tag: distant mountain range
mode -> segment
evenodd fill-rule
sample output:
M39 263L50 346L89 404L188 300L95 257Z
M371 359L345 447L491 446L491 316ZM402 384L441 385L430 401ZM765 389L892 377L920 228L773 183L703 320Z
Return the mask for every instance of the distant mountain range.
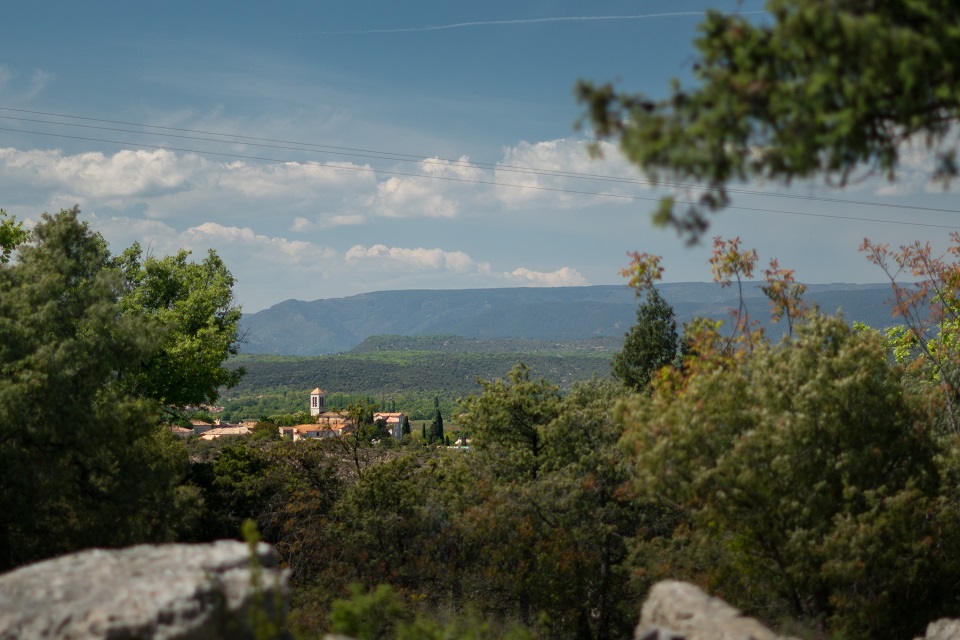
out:
M348 352L369 337L386 335L415 336L443 335L470 338L515 338L539 340L572 340L595 337L621 337L634 324L639 301L627 286L608 285L580 287L386 291L309 302L290 300L242 318L243 341L241 353L309 356ZM888 284L837 284L808 285L807 302L816 303L825 313L841 310L849 321L859 320L878 328L893 324L886 301L891 292ZM673 307L680 324L695 317L726 318L737 303L736 287L722 288L714 283L666 283L657 288ZM744 297L752 317L763 322L775 337L782 328L769 325L769 305L757 282L746 285Z

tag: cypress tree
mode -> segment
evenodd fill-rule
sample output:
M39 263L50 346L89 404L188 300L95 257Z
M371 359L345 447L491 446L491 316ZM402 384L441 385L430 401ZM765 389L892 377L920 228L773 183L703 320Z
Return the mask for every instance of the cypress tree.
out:
M431 441L436 440L444 443L443 420L440 410L436 409L434 418L431 424L430 439Z

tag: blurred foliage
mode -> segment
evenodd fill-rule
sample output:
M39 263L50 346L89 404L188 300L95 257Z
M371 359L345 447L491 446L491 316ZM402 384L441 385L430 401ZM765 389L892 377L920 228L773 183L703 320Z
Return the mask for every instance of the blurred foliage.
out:
M759 20L733 12L708 11L695 41L698 52L692 64L692 86L686 87L674 78L666 98L657 99L582 80L576 91L586 110L584 120L600 138L615 138L623 152L651 181L673 187L674 194L663 198L653 216L655 222L673 226L693 243L708 227L707 215L731 204L731 184L757 179L788 185L797 180L821 178L828 184L843 186L875 171L892 181L898 174L902 154L921 147L935 157L933 180L946 186L957 174L956 151L951 135L960 115L960 81L954 60L960 59L960 7L952 0L864 2L860 0L769 0L765 5L771 19Z

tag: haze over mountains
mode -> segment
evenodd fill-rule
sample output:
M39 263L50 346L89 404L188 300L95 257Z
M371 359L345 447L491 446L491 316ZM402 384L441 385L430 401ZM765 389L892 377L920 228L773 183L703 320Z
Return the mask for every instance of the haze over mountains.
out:
M391 335L411 336L450 335L471 338L519 338L539 340L568 340L605 336L621 337L634 323L639 302L631 289L620 284L582 287L388 291L312 301L289 300L243 318L243 354L320 355L350 351L370 336ZM879 328L894 324L886 303L891 290L888 284L838 284L809 284L806 299L828 313L841 309L848 321L858 320ZM698 316L728 319L730 310L738 304L736 287L722 288L714 283L664 283L657 288L673 307L680 324ZM757 282L746 285L744 297L752 317L769 327L770 336L778 336L783 327L769 324L769 305Z

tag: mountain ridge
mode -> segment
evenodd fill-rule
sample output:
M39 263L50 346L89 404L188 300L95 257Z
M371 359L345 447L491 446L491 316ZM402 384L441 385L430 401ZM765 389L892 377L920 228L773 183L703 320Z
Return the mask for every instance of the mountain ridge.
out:
M633 325L639 300L626 285L595 285L578 287L467 289L438 290L422 289L372 292L346 297L304 301L291 299L242 318L242 354L317 355L348 352L372 336L390 335L409 336L449 335L470 338L521 338L541 340L567 340L597 337L621 336ZM808 285L807 300L830 314L841 308L849 321L858 320L881 328L893 324L886 302L890 291L889 284L828 283ZM723 320L738 303L737 289L712 283L694 282L658 284L660 293L674 308L679 324L698 316ZM753 318L769 328L772 337L777 337L783 328L769 323L768 305L759 282L745 283L743 297Z

